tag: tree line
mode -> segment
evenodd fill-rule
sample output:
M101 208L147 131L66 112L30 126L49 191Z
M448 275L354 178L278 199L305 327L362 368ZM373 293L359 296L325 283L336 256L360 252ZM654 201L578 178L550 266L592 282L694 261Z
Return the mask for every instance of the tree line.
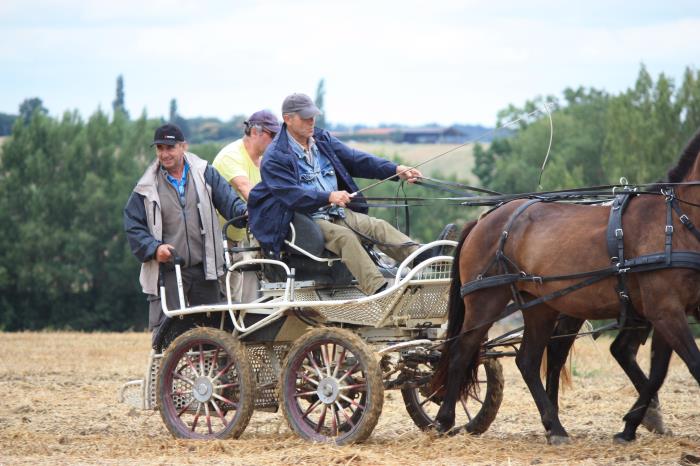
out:
M523 192L618 183L623 176L631 183L650 183L664 179L668 169L675 165L684 145L700 126L700 72L687 68L679 86L670 78L661 73L655 81L645 67L641 66L637 79L632 87L616 95L592 88L565 89L561 100L553 96L539 97L525 103L522 107L510 106L499 113L498 126L517 120L517 130L511 137L495 139L488 147L478 145L475 149L475 163L473 171L484 186L502 192ZM550 139L550 120L543 108L545 103L552 109L553 138L551 151L539 187L538 180Z
M155 155L149 145L155 128L164 120L148 118L145 113L132 119L123 108L123 89L114 101L111 115L99 110L85 120L76 112L67 112L59 117L51 117L38 99L28 99L12 126L11 135L0 148L0 330L63 328L90 330L111 330L142 329L147 322L146 303L138 283L139 264L130 253L122 227L122 209L135 183ZM654 81L643 66L633 87L615 96L596 89L565 89L561 101L553 97L537 98L521 107L510 106L499 114L499 124L532 112L546 101L553 106L554 142L542 183L544 189L611 183L625 175L632 183L660 180L668 167L674 164L681 147L700 125L700 74L688 69L680 86L662 74ZM474 171L484 186L506 193L536 190L539 172L549 139L549 120L541 114L520 121L510 136L476 149ZM447 222L462 224L479 213L453 202L409 202L410 235L421 241L433 240ZM367 190L366 195L376 197L412 197L444 196L420 187L387 182ZM373 209L372 214L398 224L405 230L407 219L404 207ZM223 143L193 144L190 150L211 161ZM460 182L460 172L443 174L445 178ZM178 115L176 104L171 107L171 120Z

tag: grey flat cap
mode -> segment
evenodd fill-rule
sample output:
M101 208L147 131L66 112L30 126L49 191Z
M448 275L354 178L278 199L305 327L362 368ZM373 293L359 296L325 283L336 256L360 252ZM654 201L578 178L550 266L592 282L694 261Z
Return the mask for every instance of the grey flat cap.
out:
M322 113L316 106L309 96L299 93L294 93L285 98L282 107L282 114L297 113L304 119L310 118L318 115Z

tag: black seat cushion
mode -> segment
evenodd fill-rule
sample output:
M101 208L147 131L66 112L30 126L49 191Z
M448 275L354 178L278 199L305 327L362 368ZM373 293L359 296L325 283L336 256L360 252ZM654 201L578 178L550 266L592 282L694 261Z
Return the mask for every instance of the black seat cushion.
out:
M329 266L327 262L318 262L306 256L293 248L286 245L283 261L291 268L295 268L295 280L300 281L314 281L320 285L349 285L354 278L345 265L339 261L335 261ZM309 253L318 257L330 258L338 257L324 248L324 239L320 228L309 215L295 212L292 223L295 230L295 244ZM263 268L266 279L272 282L278 282L287 280L284 271L280 267L266 264Z

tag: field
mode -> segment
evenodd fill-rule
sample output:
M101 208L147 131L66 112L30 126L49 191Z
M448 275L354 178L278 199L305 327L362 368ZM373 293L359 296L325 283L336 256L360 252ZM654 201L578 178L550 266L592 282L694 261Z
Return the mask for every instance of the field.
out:
M405 413L399 392L388 392L382 417L372 436L364 444L345 447L307 443L291 435L280 413L255 413L247 430L239 440L208 442L176 441L169 435L157 412L138 410L117 402L118 389L124 381L142 377L148 357L150 336L145 333L0 333L0 391L4 393L0 407L0 465L51 464L132 464L137 465L176 464L314 464L403 464L678 464L682 454L700 455L700 389L676 356L660 395L667 425L675 434L671 437L656 436L640 428L638 442L627 446L613 445L610 437L622 427L621 417L631 405L636 393L608 353L609 340L604 337L595 342L586 338L578 342L573 363L574 385L562 395L562 421L574 439L570 445L556 447L546 445L537 410L511 359L504 360L505 397L498 416L487 433L477 438L462 434L447 438L435 438L415 428ZM644 346L640 358L644 367L648 366L649 344Z
M473 164L473 143L468 144L462 147L458 144L409 144L387 143L356 143L350 142L349 145L358 149L374 154L390 158L399 157L405 164L416 165L444 153L449 153L419 167L426 176L435 176L439 173L443 176L454 174L459 179L466 182L474 183L478 181L472 172Z

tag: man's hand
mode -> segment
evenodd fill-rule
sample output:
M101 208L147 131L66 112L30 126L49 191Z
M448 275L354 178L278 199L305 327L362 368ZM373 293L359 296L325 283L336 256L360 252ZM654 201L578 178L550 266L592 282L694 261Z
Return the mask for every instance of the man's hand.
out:
M402 165L398 165L396 169L396 173L401 179L406 180L410 183L414 183L424 176L422 174L418 169Z
M352 195L347 192L348 191L342 191L336 191L332 192L329 196L329 203L337 205L344 207L351 201Z
M156 250L155 255L156 260L161 263L166 263L170 261L172 257L172 255L170 251L173 246L169 244L160 244Z

